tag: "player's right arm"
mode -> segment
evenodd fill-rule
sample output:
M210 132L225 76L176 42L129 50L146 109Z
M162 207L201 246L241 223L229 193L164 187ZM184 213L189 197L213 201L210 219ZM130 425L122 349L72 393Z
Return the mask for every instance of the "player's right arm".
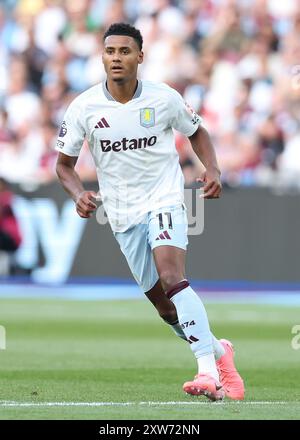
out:
M57 159L56 168L56 172L61 184L66 191L71 197L74 201L76 205L76 210L80 217L85 218L91 217L92 213L96 210L97 206L93 201L97 195L94 191L86 191L84 188L79 176L75 170L75 167L78 157L74 157L66 155L60 152Z
M86 191L84 188L79 176L75 170L75 166L85 138L86 138L86 129L84 125L84 117L83 113L84 107L82 97L79 96L70 104L65 114L58 137L56 149L59 153L56 165L56 172L61 183L64 188L74 201L76 205L76 210L80 217L85 218L89 218L97 207L93 200L96 196L95 191Z

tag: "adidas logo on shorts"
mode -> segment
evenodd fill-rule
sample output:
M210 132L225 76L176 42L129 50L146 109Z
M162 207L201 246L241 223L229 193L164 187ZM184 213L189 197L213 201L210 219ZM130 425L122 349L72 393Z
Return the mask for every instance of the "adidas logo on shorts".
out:
M171 238L168 232L166 231L164 231L156 238L156 242L158 240L163 240L168 239L170 240Z

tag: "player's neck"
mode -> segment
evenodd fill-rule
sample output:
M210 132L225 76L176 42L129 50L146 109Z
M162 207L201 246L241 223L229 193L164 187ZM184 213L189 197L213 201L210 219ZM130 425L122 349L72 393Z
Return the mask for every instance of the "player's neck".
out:
M134 78L125 82L120 82L114 81L108 78L107 79L106 84L108 91L113 98L117 101L124 104L131 100L133 97L137 88L138 82L136 78Z

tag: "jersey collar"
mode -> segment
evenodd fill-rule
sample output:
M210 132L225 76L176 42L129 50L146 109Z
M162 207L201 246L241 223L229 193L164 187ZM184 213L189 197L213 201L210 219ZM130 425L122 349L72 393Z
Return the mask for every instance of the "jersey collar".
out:
M116 101L109 92L107 88L106 81L103 81L102 84L103 92L107 99L111 101ZM132 100L137 98L140 97L140 96L142 92L142 81L140 80L138 80L138 84L135 92L132 98Z

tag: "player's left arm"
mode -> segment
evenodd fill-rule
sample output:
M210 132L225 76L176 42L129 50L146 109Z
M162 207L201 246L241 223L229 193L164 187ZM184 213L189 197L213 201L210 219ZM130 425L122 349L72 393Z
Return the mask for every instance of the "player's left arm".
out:
M221 173L218 165L215 151L210 138L209 134L205 128L201 124L192 136L189 137L193 149L197 156L204 165L206 169L202 178L197 178L197 181L201 181L204 182L203 193L203 197L208 199L219 198L221 193L222 187L220 177Z

